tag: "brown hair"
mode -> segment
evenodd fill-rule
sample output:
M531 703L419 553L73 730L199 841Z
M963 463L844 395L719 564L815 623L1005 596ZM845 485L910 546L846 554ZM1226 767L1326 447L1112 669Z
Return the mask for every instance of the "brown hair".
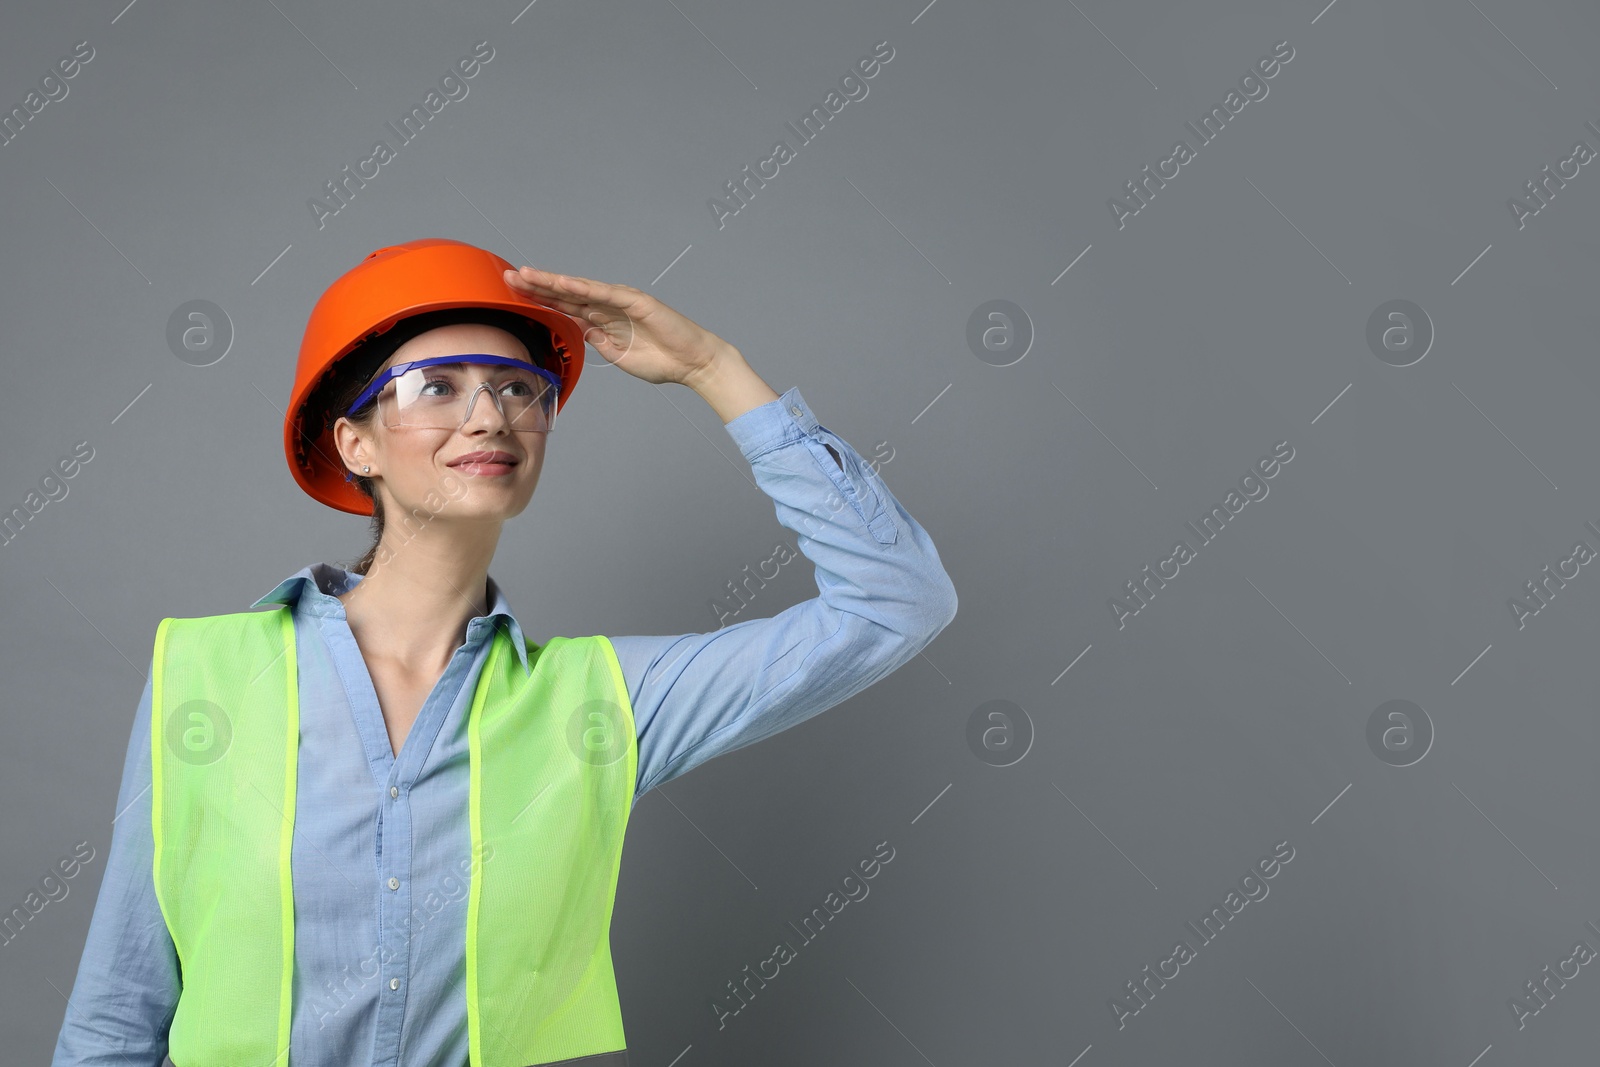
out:
M551 336L547 327L505 310L482 308L454 308L428 312L406 318L384 333L369 336L339 360L321 377L308 398L304 433L311 448L343 416L365 429L371 427L377 399L371 399L353 414L347 414L350 406L377 374L378 370L402 344L421 333L448 324L470 322L494 326L510 332L523 343L535 364L556 372ZM375 493L373 480L358 473L351 473L357 489L374 503L371 524L372 542L363 555L346 569L364 576L373 563L384 533L385 519L381 497ZM336 463L342 462L336 454L330 457Z

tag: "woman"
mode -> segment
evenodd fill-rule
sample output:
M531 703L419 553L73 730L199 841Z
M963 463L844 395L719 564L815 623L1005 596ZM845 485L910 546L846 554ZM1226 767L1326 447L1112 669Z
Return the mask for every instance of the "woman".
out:
M626 820L638 796L712 758L781 731L855 694L915 656L955 615L956 595L930 539L851 446L819 425L796 388L777 395L729 344L638 289L523 268L462 242L428 239L377 250L323 293L309 320L284 429L291 473L317 501L374 519L375 543L350 569L315 563L283 581L248 612L162 621L126 756L110 855L53 1064L186 1066L396 1064L402 1067L518 1067L546 1063L609 1067L628 1063L607 935ZM816 570L819 596L778 613L679 636L528 639L488 570L505 521L528 507L557 416L581 373L585 340L612 364L652 384L684 383L711 404Z

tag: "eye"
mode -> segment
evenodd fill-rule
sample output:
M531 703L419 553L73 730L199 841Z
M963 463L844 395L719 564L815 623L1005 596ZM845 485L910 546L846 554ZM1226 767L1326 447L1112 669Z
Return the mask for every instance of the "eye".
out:
M451 382L441 377L433 377L426 379L418 394L420 396L447 396L454 388ZM436 386L441 387L446 392L429 392Z

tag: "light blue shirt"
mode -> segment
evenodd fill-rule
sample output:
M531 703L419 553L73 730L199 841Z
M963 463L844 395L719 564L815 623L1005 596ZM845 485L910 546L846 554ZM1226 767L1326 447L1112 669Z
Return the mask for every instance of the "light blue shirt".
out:
M488 615L474 618L395 757L372 682L337 595L363 579L339 567L317 562L284 580L252 607L283 603L292 609L299 662L300 736L292 873L296 924L290 1063L422 1067L465 1067L469 1060L465 992L465 940L469 863L467 711L495 627L505 626L528 668L521 627L492 576L486 583ZM873 466L816 420L796 387L725 424L783 525L799 534L797 547L814 564L819 596L759 619L728 590L714 630L677 636L613 637L637 724L638 770L635 798L713 758L785 730L849 698L913 658L950 622L956 612L956 592L927 533L896 501ZM181 986L176 954L153 888L149 753L151 692L148 679L130 732L107 865L51 1067L161 1067ZM764 578L745 569L748 599Z

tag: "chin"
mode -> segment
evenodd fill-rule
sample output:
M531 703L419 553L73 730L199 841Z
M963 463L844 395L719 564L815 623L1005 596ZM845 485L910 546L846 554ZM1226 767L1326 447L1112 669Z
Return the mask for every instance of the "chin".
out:
M463 495L451 501L448 512L452 517L489 519L493 518L508 519L523 512L531 501L532 491L522 492L515 485L473 487Z

